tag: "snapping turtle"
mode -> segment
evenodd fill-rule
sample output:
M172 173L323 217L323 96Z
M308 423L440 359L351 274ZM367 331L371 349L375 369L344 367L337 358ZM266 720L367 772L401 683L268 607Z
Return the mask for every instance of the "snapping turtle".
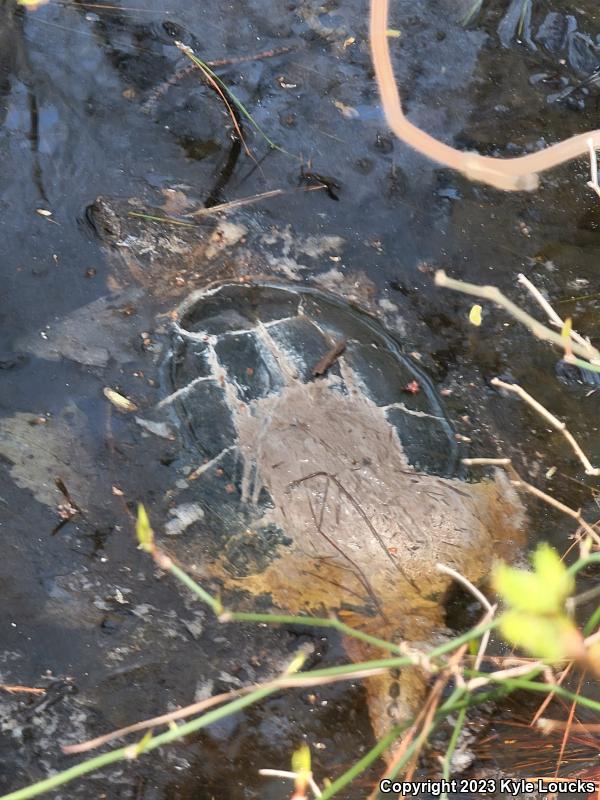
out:
M493 558L515 548L522 521L521 507L502 475L474 485L456 478L458 457L454 432L430 380L375 319L318 290L257 282L224 284L193 294L179 309L165 371L169 392L160 405L169 409L198 463L188 476L184 507L194 502L207 535L198 537L192 552L200 548L206 574L219 577L227 588L244 590L287 612L337 613L344 621L385 638L424 642L444 626L443 599L450 580L434 568L437 562L449 564L476 582L487 576ZM415 706L424 684L414 670L371 681L369 687L370 712L378 734L389 725L389 717L405 718ZM373 657L367 646L352 639L346 646L354 659Z

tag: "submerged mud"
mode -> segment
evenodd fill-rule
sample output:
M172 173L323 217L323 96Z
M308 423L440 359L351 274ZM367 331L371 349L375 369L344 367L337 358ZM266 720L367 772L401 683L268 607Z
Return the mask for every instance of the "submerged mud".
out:
M307 638L316 645L314 664L333 664L345 658L339 638L312 631L219 625L197 603L156 574L132 541L135 502L145 502L156 530L170 533L168 543L213 588L241 607L272 606L261 584L266 573L282 607L320 607L314 574L309 583L277 517L262 539L247 534L259 519L250 502L232 510L228 481L222 480L223 519L201 503L203 475L187 479L205 464L189 437L180 445L176 421L164 417L167 381L161 369L178 303L215 280L265 277L319 287L366 309L384 323L431 379L471 455L510 455L538 486L589 512L596 489L558 437L550 437L543 422L488 386L493 375L512 376L563 417L597 462L600 444L592 387L555 380L556 355L489 307L478 330L468 326L469 301L432 288L431 272L437 265L466 280L495 284L527 306L531 301L516 288L516 274L523 270L583 332L595 336L600 222L597 198L585 188L590 169L583 160L546 176L539 194L506 196L469 183L407 150L387 133L372 78L363 3L295 2L283 9L268 0L229 3L124 5L49 4L30 13L9 0L0 8L0 275L0 482L2 621L0 628L0 683L45 688L46 696L0 694L0 792L10 791L73 764L57 747L223 690L274 677ZM558 104L548 98L585 77L578 42L594 45L599 14L596 3L533 4L530 37L537 49L497 32L507 7L489 3L471 30L461 27L455 2L433 1L395 6L390 24L402 33L393 43L395 66L410 117L444 141L489 154L517 154L596 125L594 87ZM56 798L289 797L290 785L258 777L260 766L285 768L300 739L310 741L318 780L336 776L374 744L362 687L341 685L278 697L150 760L140 759L69 785ZM363 520L330 480L316 477L287 494L266 449L258 460L263 483L281 508L293 501L302 520L320 505L327 533L338 508L352 535L374 547ZM214 67L282 151L274 151L244 122L243 130L255 160L246 156L219 98L192 73L175 78L187 64L173 40L189 44ZM329 584L326 604L376 624L377 605L355 577L350 598ZM321 429L331 424L335 369L318 384L283 387L291 407L303 391L322 403ZM349 573L325 540L307 525L294 531L312 549L315 575L325 562L345 582ZM476 537L488 508L500 511L493 482L468 488ZM343 484L360 493L364 481L387 483L378 466L362 465L355 473L342 465ZM538 535L562 545L571 528L533 508ZM332 455L287 429L281 439L333 471ZM284 582L272 566L284 551L306 595L286 598ZM206 203L239 199L275 189L281 194L215 215L206 215ZM388 559L390 584L369 578L393 609L405 607L390 585L410 586ZM366 402L359 415L370 438L387 430L380 412ZM423 601L423 635L443 622L437 597ZM133 400L139 411L123 415L105 399L105 387ZM364 797L381 768L376 766L347 796ZM474 552L455 561L476 578L482 571ZM281 421L267 399L253 399L263 420ZM67 502L61 484L79 510L54 534ZM246 452L261 437L246 419ZM454 625L468 617L464 601L455 603ZM437 441L426 443L428 457L441 452ZM336 186L334 200L315 175ZM380 488L395 513L399 501ZM440 474L431 485L455 485ZM241 534L224 537L235 520Z

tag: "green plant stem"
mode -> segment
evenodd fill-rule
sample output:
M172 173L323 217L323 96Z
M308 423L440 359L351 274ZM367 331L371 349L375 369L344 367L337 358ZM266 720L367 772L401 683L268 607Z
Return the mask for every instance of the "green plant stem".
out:
M598 606L594 612L590 617L583 628L583 632L584 636L588 636L597 628L600 623L600 606Z
M169 571L182 583L208 605L222 622L235 621L259 622L269 624L291 624L335 629L347 635L389 651L401 654L402 650L398 645L372 636L345 624L335 618L251 613L252 612L234 612L224 611L219 600L211 595L182 569L171 561ZM477 628L473 629L435 649L428 654L430 660L451 651L462 644L478 637L498 625L498 620L493 620ZM393 659L389 662L364 662L369 665L383 663L383 666L395 667L413 663L414 659L402 655L399 659ZM156 551L162 555L162 551Z
M85 761L46 779L24 788L0 797L0 800L28 800L60 786L86 774L122 760L130 760L132 752L135 748L135 744L116 749ZM149 752L195 732L223 718L232 715L270 694L280 690L279 687L263 687L187 723L174 727L163 733L150 739L143 747L140 752Z
M468 707L466 705L458 712L458 716L455 724L452 733L442 764L442 777L446 780L450 780L452 760L459 738L465 722ZM447 792L444 791L441 796L441 800L448 800Z
M252 622L275 624L303 624L309 627L324 627L334 629L346 635L351 636L372 645L402 655L402 648L395 644L363 632L348 625L336 619L321 618L286 615L265 614L246 612L229 612L225 621Z
M366 754L350 768L323 790L321 800L328 800L338 793L348 785L366 769L379 758L408 727L410 723L395 727Z
M510 692L517 690L524 689L546 694L554 694L596 711L600 713L600 702L591 699L584 696L573 693L558 684L551 684L538 682L520 678L502 678L494 679L491 674L486 675L482 672L481 675L489 678L493 681L501 684L504 688Z
M242 103L232 91L216 74L205 62L193 53L184 48L183 52L201 71L210 76L226 95L235 105L257 131L262 136L272 149L277 150L287 155L291 155L285 150L270 139L270 138Z
M215 615L219 616L223 610L220 601L212 596L197 583L182 569L174 563L171 563L168 570L182 583L194 593L205 603L211 608Z
M593 553L580 559L570 566L567 571L567 574L574 576L584 568L589 565L596 563L600 563L600 553Z
M364 756L323 791L322 800L327 800L337 794L376 760L411 725L413 721L409 721L401 726L397 726L379 742ZM436 712L435 719L440 720L449 714L458 711L465 714L469 707L479 705L497 697L499 693L503 693L500 686L498 690L479 693L475 696L465 695L464 689L456 690L446 702Z

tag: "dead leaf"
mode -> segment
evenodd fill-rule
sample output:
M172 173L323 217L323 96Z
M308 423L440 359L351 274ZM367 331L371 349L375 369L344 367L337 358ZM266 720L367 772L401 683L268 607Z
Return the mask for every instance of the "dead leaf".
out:
M355 119L360 116L358 111L353 107L349 106L338 100L332 100L335 106L342 114L345 118L350 119Z
M130 400L117 392L110 388L106 387L102 390L104 395L115 408L123 413L130 413L138 410L138 406Z

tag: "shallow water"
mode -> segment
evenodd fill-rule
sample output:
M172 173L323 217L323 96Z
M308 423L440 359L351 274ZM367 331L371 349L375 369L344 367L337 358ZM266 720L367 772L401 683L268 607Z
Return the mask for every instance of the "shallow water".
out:
M536 484L593 514L594 485L565 446L536 416L488 387L493 375L511 375L568 422L593 459L600 460L595 394L584 385L564 385L555 379L556 354L494 309L486 309L482 328L468 326L468 299L432 287L434 266L467 280L495 284L532 309L515 278L524 271L586 335L597 336L600 204L585 186L589 166L579 161L546 176L535 195L502 195L437 168L389 137L378 103L366 42L366 9L362 3L292 2L283 9L267 0L196 5L149 3L123 7L54 2L26 14L6 0L0 8L0 271L0 513L3 548L1 567L0 683L53 687L51 704L35 710L24 697L1 695L0 791L8 791L71 763L57 752L56 741L75 741L216 691L273 675L310 633L221 626L167 580L159 581L132 541L132 509L141 499L159 527L166 519L181 466L173 439L159 437L110 406L101 391L109 385L135 400L143 419L161 397L159 364L168 341L169 313L191 292L217 277L263 274L322 286L367 307L417 356L446 396L447 408L471 455L511 455ZM546 102L557 81L533 79L541 73L579 79L583 74L558 63L562 53L517 43L503 49L496 32L502 11L492 9L468 32L456 24L455 3L430 0L395 8L390 24L403 32L395 45L397 72L410 115L435 135L487 153L516 153L596 126L598 113L593 95L569 106ZM82 780L55 794L64 798L288 797L290 788L257 777L260 766L287 768L290 754L304 735L325 747L315 750L317 776L335 775L372 744L362 688L339 685L314 694L285 695L154 758ZM231 124L215 95L191 75L165 90L163 83L188 62L172 44L179 37L207 60L230 59L287 47L288 53L216 68L267 132L287 153L273 152L244 126L258 165L231 138ZM164 216L273 189L287 192L187 230L127 215L131 210ZM101 195L117 213L118 234L111 239L86 210ZM537 535L563 545L569 526L533 507ZM580 2L570 10L581 33L597 37L600 20L596 3ZM59 477L82 512L58 531ZM338 200L302 181L301 166L339 184ZM340 643L330 636L318 641L317 664L342 659ZM538 2L532 22L533 36L549 11L564 11L562 3ZM553 464L559 469L550 482L543 475ZM364 784L347 797L365 796Z

